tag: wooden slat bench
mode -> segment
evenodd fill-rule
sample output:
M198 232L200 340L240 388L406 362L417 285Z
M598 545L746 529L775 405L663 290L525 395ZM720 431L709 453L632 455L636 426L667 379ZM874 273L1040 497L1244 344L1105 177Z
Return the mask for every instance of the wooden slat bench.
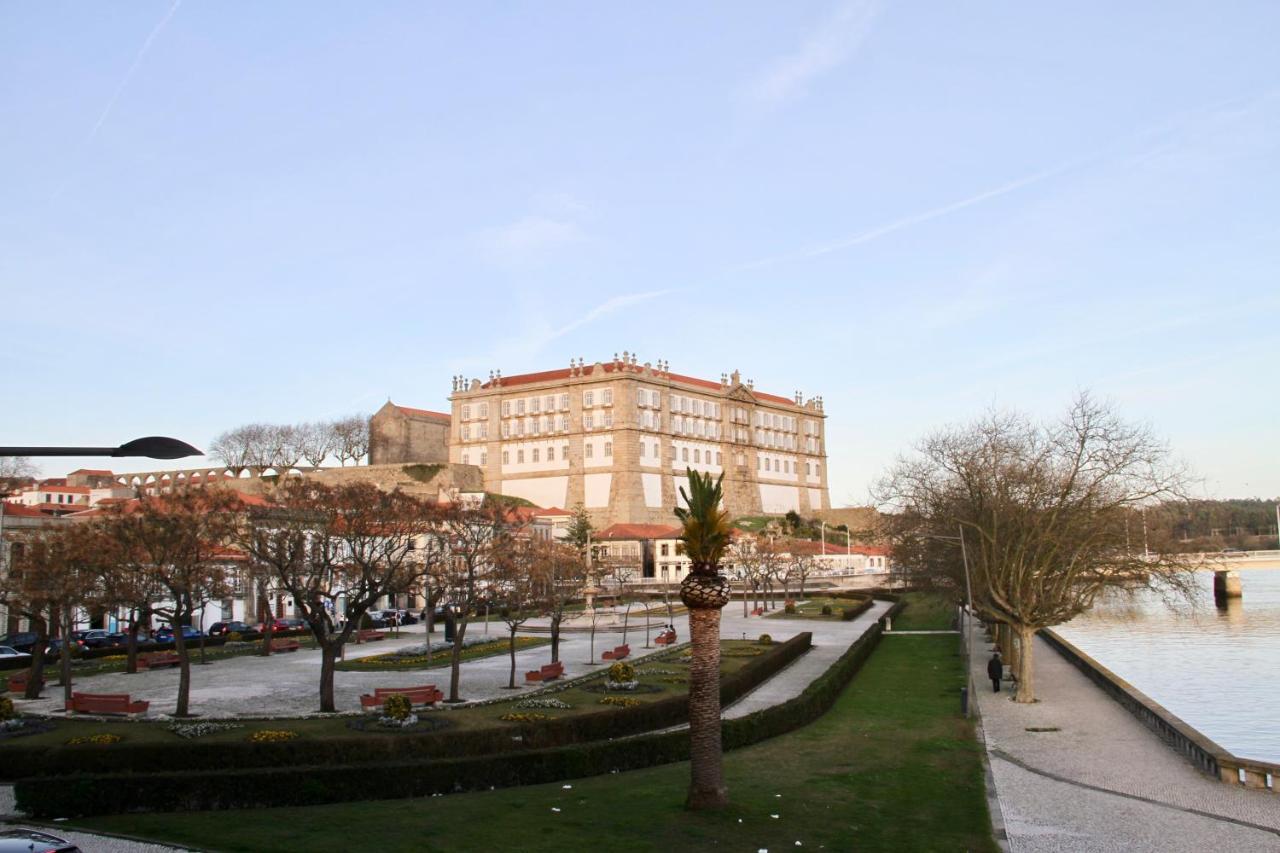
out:
M526 682L538 682L558 679L564 675L564 667L562 661L550 664L544 665L538 670L530 671L526 672Z
M30 670L24 670L11 675L8 679L7 688L10 692L19 693L24 693L29 681ZM41 690L45 685L45 679L41 678Z
M675 644L677 635L675 631L665 631L657 636L655 640L656 644L662 645Z
M273 639L271 643L271 652L296 652L301 648L301 644L297 639L291 638L282 638L278 639Z
M630 649L629 644L624 644L616 647L612 650L608 650L602 653L602 659L609 660L619 660L627 658L630 654Z
M360 629L357 633L357 638L358 642L368 642L382 640L386 638L386 633L374 629Z
M71 713L116 714L132 715L146 713L149 706L149 701L133 701L129 694L93 694L73 692L71 701L66 704L66 710Z
M167 666L180 666L181 659L177 652L162 652L145 653L138 656L137 662L140 669L152 669Z
M758 616L762 616L764 613L764 609L758 607L751 610L751 615Z
M377 710L382 708L387 698L392 695L399 694L406 696L413 706L429 706L445 698L443 692L437 689L435 685L424 685L415 687L387 688L375 688L373 695L365 694L360 697L362 708L366 710Z

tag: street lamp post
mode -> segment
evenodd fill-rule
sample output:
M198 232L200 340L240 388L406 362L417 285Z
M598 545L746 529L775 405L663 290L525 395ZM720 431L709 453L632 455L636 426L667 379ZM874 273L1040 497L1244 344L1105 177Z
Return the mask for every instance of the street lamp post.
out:
M167 437L151 436L133 440L116 447L0 447L0 457L14 456L31 457L68 457L91 456L126 457L142 457L168 460L203 455L201 451L182 441Z

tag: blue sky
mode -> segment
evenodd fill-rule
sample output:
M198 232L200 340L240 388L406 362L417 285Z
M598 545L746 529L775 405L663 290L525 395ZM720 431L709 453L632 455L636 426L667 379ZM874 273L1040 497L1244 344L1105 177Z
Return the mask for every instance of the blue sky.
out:
M0 443L113 443L142 434L171 434L204 446L219 431L250 420L293 421L375 410L384 400L444 409L452 374L485 377L609 358L623 349L709 379L736 368L766 391L825 396L833 503L858 503L893 456L930 428L1004 406L1051 416L1086 388L1165 435L1201 476L1207 495L1280 495L1280 5L1269 3L938 4L853 2L659 4L138 2L0 6L0 319L7 360L0 401Z

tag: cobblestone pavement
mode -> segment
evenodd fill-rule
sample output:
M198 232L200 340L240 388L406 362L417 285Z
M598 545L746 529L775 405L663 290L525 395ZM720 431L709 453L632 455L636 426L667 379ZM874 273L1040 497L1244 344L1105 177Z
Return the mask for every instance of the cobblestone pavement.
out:
M64 831L57 826L36 826L18 823L4 826L5 829L16 828L28 828L53 835L75 843L86 853L171 853L187 849L153 843L141 842L109 836L69 830Z
M1280 851L1280 796L1223 784L1200 772L1041 640L1035 642L1036 693L1040 701L1031 705L1015 704L1008 690L994 695L984 671L991 644L974 637L973 678L998 798L1013 852L1066 851L1198 851L1219 849ZM1031 727L1057 731L1028 732Z

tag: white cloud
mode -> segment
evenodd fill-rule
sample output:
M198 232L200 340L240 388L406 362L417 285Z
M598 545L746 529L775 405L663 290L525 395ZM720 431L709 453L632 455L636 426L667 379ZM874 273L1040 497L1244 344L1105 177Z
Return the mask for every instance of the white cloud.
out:
M776 60L750 87L749 94L755 100L768 104L778 103L794 95L813 79L840 66L850 59L867 35L878 9L878 4L872 0L857 0L841 4L823 24L809 35L797 50Z

